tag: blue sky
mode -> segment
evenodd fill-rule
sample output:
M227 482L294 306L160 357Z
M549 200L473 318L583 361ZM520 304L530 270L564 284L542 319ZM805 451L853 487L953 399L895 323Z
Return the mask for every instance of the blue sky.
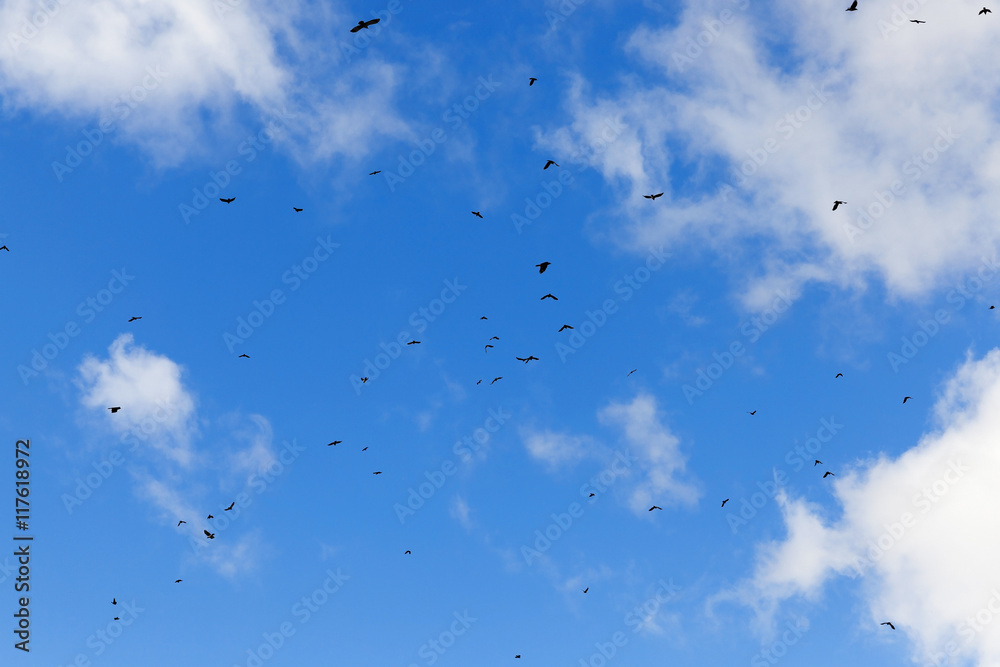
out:
M4 335L0 429L8 446L31 439L31 653L4 648L19 663L43 665L511 665L688 665L991 665L1000 660L995 530L1000 351L995 348L997 120L992 17L931 4L872 1L856 12L812 0L764 9L729 0L695 3L583 1L438 6L220 2L195 9L174 0L151 7L126 0L39 5L19 0L0 8L0 87L5 102L0 171ZM17 609L12 556L0 557L0 599L8 615ZM349 27L376 15L382 24L355 37ZM14 487L13 451L3 477Z

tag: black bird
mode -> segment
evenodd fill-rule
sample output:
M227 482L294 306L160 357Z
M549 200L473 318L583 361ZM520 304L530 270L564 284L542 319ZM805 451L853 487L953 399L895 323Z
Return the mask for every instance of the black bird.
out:
M857 11L858 0L854 0L852 4L846 11Z
M215 535L206 530L203 530L204 533L208 539L215 539Z
M489 339L492 340L500 340L499 337L495 336L493 336Z
M174 583L180 583L183 581L180 579L177 580L176 579Z
M380 18L376 18L368 21L360 20L358 24L352 28L351 28L350 32L355 33L363 29L368 29L372 25L374 25L380 22Z
M991 305L989 309L994 309L995 307L996 306Z
M379 173L381 173L381 170L377 170L372 172L369 174L371 176L376 175Z
M367 377L362 377L360 378L362 383L366 383L367 382L369 378Z
M214 517L213 515L209 514L207 517L207 519L213 519Z
M722 502L721 507L724 507L725 505L729 500L728 498L723 501Z
M838 378L843 377L843 375L842 373L838 373L835 377L835 379Z
M240 354L238 358L250 358L249 355L245 354Z
M824 479L829 476L835 476L833 472L827 471L824 475L823 477Z
M119 406L117 407L110 407L108 408L111 412L113 414L119 411L122 408Z
M590 493L588 497L593 497L597 494L593 493Z
M117 598L113 598L112 604L115 605L117 604L116 599Z
M232 203L235 199L235 197L231 198L227 198L229 199L224 198L220 198L220 201L228 204Z
M654 505L651 507L650 507L648 511L658 510L662 510L662 507L661 507Z
M534 360L538 360L538 358L533 356L528 356L530 357L524 358L515 357L517 360L522 361L525 363L531 362L529 361Z
M1 246L0 245L0 250L8 251L9 253L9 248L5 245Z
M910 20L911 23L919 24L923 24L927 22L924 21L918 20Z
M661 193L649 195L646 195L643 197L651 200L654 200L662 196L665 193Z
M376 471L371 474L375 475L378 475L382 474L382 471Z
M529 77L529 87L533 85L538 79L534 77Z
M542 299L539 300L543 300L547 298L550 298L557 301L559 299L550 293L540 298Z
M568 329L573 329L575 328L570 325L563 325L559 330L559 332L563 332L561 331Z
M559 167L558 163L555 163L553 160L549 159L544 166L543 170L549 169L548 168L553 165L557 167Z
M301 208L297 208L293 206L293 210L296 212L301 212L304 210Z
M905 398L904 396L903 403L905 404L906 401L911 399L913 397L906 396Z
M481 316L480 320L486 320L489 319L485 316Z
M476 211L472 211L472 214L480 218L481 219L483 219L483 217L480 212Z
M516 659L520 659L522 657L519 655L520 654L516 655L515 656Z
M638 370L636 369L634 369L628 373L626 377L630 376L632 374Z
M546 261L542 262L542 263L535 265L539 270L540 274L545 272L545 271L551 263Z
M178 527L182 524L188 523L187 522L183 520L179 520L178 524L177 525Z
M488 344L486 344L483 352L488 351L489 348L493 348L495 346Z
M408 550L404 552L404 555L408 555L409 553L411 556L411 552L412 551Z
M985 14L992 13L993 12L989 9L985 7L984 6L982 10L980 10L979 15L983 15Z
M501 376L493 379L490 384L492 385L494 383L499 380L503 379L502 376Z
M822 461L818 460L814 460L814 467L822 463Z
M343 441L341 440L336 440L326 445L329 446L335 446Z
M748 412L748 414L753 415L755 415L757 411L758 410L755 410L751 412Z
M844 205L848 202L836 200L833 205L832 211L836 211L840 205Z
M583 588L583 593L585 594L589 591L589 587L588 587L584 589Z
M886 625L890 627L891 629L895 630L895 626L890 622L884 622L879 625Z
M115 621L119 620L119 617L114 617L113 621L114 620L117 620Z
M360 451L366 451L369 447L367 446L365 447Z
M235 501L233 501L228 507L224 509L224 511L228 511L232 510L235 504Z
M136 317L131 317L128 321L129 323L142 319L141 315Z
M476 384L478 385L481 384L482 380L480 380L482 379L478 380Z
M421 342L422 341L412 340L407 343L407 345L409 345L420 344Z

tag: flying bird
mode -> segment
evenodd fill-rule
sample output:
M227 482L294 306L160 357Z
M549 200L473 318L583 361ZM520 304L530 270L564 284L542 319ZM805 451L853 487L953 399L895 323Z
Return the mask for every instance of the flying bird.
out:
M143 318L140 316L133 316L135 317L131 317L128 321L130 323L134 321L140 320Z
M115 407L110 407L108 408L111 412L113 414L118 412L121 408L122 407L119 406Z
M529 77L529 87L533 85L538 79L534 77Z
M989 309L994 309L995 307L996 306L991 305Z
M368 175L372 176L376 175L379 173L381 173L381 170L377 170L372 172Z
M658 510L662 510L662 507L661 507L654 505L651 507L650 507L648 511Z
M879 625L887 626L886 625L890 627L891 629L895 630L895 626L890 622L884 622Z
M488 351L489 348L494 348L494 346L490 344L486 344L484 350L484 352Z
M644 198L651 199L649 200L654 200L662 196L663 196L664 193L660 193L648 195L644 195Z
M234 197L226 199L227 198L220 198L220 201L228 204L232 203L235 199L235 197Z
M366 446L360 451L364 451L368 450L368 448L370 447Z
M377 471L372 473L374 475L378 475L382 474L382 471Z
M115 618L112 620L118 621L116 620L120 620L119 617L113 617Z
M559 332L563 332L561 331L568 329L573 329L575 328L570 325L563 325L559 330Z
M632 374L638 370L636 369L634 369L628 373L626 377L628 377Z
M472 211L472 214L480 218L481 219L483 219L483 217L480 212L476 211Z
M8 251L9 253L9 248L5 245L1 246L0 245L0 250Z
M360 378L362 383L366 383L367 382L369 378L367 377L362 377Z
M329 446L336 446L336 445L341 443L343 441L341 440L336 440L326 445Z
M503 379L502 376L501 376L493 379L490 384L492 384L491 385L497 381Z
M363 29L367 29L371 26L376 24L380 22L380 18L376 18L368 21L360 20L357 25L350 29L350 32L355 33Z
M836 211L840 205L844 205L848 202L836 200L833 205L832 211Z
M845 11L857 11L858 7L858 0L854 0L850 7Z
M208 539L215 539L215 534L208 532L210 531L204 530L204 533Z
M905 398L904 396L903 403L904 403L904 405L907 400L911 400L912 397L906 396Z
M409 345L420 344L421 342L422 341L412 340L407 343L407 345Z
M213 515L209 514L207 517L207 519L213 519L214 517Z
M588 497L593 497L597 494L593 493L590 493Z
M838 373L835 377L835 379L842 377L843 377L843 375L842 373Z
M404 555L411 555L411 551L409 550L408 550L404 552Z
M550 298L557 301L559 299L550 293L540 298L542 299L539 300L543 300L547 298Z
M583 588L583 593L585 594L589 591L589 587L588 587L584 589Z
M539 270L539 274L544 273L546 269L550 266L551 262L543 261L542 263L535 265Z
M985 7L983 7L981 11L980 9L979 15L983 15L985 14L992 13L993 12L989 9Z
M919 24L923 24L927 22L926 21L916 20L910 20L911 23Z
M827 471L824 475L823 477L824 479L829 476L835 476L833 472Z
M755 410L751 412L748 412L748 414L753 415L755 415L757 411L758 410Z
M525 363L527 363L531 361L532 360L538 360L538 358L533 356L530 356L526 358L515 357L516 359Z
M224 511L228 511L232 510L235 504L235 501L233 501L228 507L224 509Z
M178 527L182 524L188 523L187 522L183 520L179 520L178 524L177 525Z
M113 598L112 604L115 605L117 604L116 599L117 598Z
M489 339L492 340L500 340L499 337L495 336L493 336Z
M820 464L822 464L822 461L818 460L814 460L814 467Z
M480 320L486 320L489 319L485 316L481 316Z
M293 206L293 210L296 212L302 212L303 210L302 208L298 208Z
M238 355L240 356L237 358L250 358L249 355L245 354Z
M555 165L553 166L559 167L559 164L550 159L548 159L542 170L546 170L551 166Z
M180 583L183 581L180 579L177 580L176 579L174 583Z
M724 507L725 505L729 500L728 498L723 501L722 502L721 507Z

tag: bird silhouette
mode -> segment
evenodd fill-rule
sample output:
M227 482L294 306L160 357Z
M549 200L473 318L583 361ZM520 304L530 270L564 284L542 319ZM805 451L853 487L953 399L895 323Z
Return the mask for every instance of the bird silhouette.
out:
M895 630L895 626L890 622L884 622L879 625L888 626L892 629Z
M379 173L381 173L381 170L377 170L372 172L369 174L371 176L376 175Z
M485 316L481 316L480 320L486 320L489 319Z
M0 245L0 250L8 251L8 252L10 251L8 247L5 245L1 246Z
M121 408L122 407L118 406L116 407L109 407L108 410L110 410L112 414L114 414L118 412Z
M539 270L540 274L544 273L548 267L549 265L550 267L551 262L543 261L542 263L535 265Z
M380 22L380 18L376 18L368 21L360 20L357 25L350 29L350 32L355 33L363 29L369 29L369 27L376 24Z
M301 208L297 208L293 206L293 210L296 212L301 212L304 210Z
M135 317L131 317L128 321L130 323L134 321L140 320L143 318L140 316L133 316Z
M500 340L499 337L495 336L493 336L488 340Z
M117 605L116 598L113 598L112 604L115 605Z
M559 299L550 293L540 298L542 299L539 300L545 300L543 299L549 298L557 301Z
M178 527L182 524L188 523L187 522L183 520L179 520L178 524L177 525Z
M215 534L211 533L207 530L203 530L204 533L208 539L215 539Z
M382 471L376 471L371 474L375 475L378 475L382 474Z
M233 508L235 504L235 501L233 501L228 507L223 510L226 511L231 511Z
M575 328L570 325L563 325L559 330L559 332L561 332L567 329L573 329Z
M219 199L220 201L228 204L232 203L235 199L235 197L234 197L226 199L227 198L221 198Z
M366 446L360 451L367 451L369 448L370 447Z
M490 344L486 344L484 350L484 351L488 351L488 349L493 348L494 348L494 346Z
M551 166L555 165L553 166L559 167L558 163L554 162L553 160L549 159L545 164L542 170L546 170Z
M120 620L119 617L114 617L113 621L114 620L116 621Z
M408 550L404 552L404 555L411 555L411 551L409 550Z
M515 357L516 359L525 363L527 363L531 361L532 360L538 360L538 358L533 356L530 356L526 358Z
M343 441L341 440L335 440L328 444L327 446L336 446L336 445L341 443Z
M918 20L910 20L911 23L918 24L922 24L926 23L926 21Z
M412 340L407 343L407 345L409 345L420 344L421 342L422 341Z
M857 11L858 7L858 0L854 0L850 7L845 11Z
M207 517L207 519L213 519L214 517L213 515L209 514Z
M722 507L726 506L724 505L729 501L728 497L727 499L723 500L721 506Z
M751 412L748 412L748 414L753 415L755 415L757 411L758 410L755 410Z
M832 211L836 211L840 205L846 204L848 202L836 200L833 205Z
M820 464L822 464L822 461L818 460L814 460L814 467Z
M991 10L985 7L983 7L978 14L981 15L987 14L993 12Z
M595 497L596 494L592 492L593 493L590 493L588 497Z
M244 353L244 354L239 355L238 359L239 358L245 358L249 359L250 358L249 355L248 355Z
M833 472L827 471L824 475L823 477L824 479L829 476L835 476Z
M180 583L183 581L180 579L177 580L176 579L174 583Z
M651 199L649 200L654 200L660 197L665 193L662 192L660 193L648 195L644 195L644 198Z
M583 593L585 594L589 591L589 587L588 587L584 589L583 588Z
M626 377L630 377L629 376L637 371L637 369L634 369L628 373Z
M911 400L912 397L906 396L905 398L904 396L903 403L904 403L904 405L907 400Z
M360 379L363 384L367 382L369 378L367 377L361 377Z
M648 511L658 510L662 510L662 507L661 507L654 505L650 507Z
M504 378L501 376L493 379L490 384L492 385L494 383Z
M996 306L991 305L989 309L994 309L995 307Z
M533 85L538 79L534 77L529 77L529 87Z
M472 214L476 216L481 219L484 219L480 212L476 211L472 211Z
M835 379L842 377L843 377L843 375L842 373L838 373L835 377Z

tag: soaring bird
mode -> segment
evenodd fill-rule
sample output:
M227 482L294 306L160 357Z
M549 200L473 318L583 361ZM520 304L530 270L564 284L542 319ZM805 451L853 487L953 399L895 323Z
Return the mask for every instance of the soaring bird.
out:
M848 202L836 200L833 205L832 211L836 211L840 205L844 205Z
M368 175L372 176L376 175L379 173L381 173L381 170L377 170L372 172Z
M114 620L116 621L120 620L120 617L114 617L113 621Z
M814 460L814 467L820 464L822 464L822 461L818 460Z
M501 376L493 379L490 384L492 384L491 385L497 381L503 379L502 376Z
M650 507L648 511L658 510L662 510L662 507L661 507L654 505L651 507Z
M854 0L850 7L845 11L857 11L858 7L858 0Z
M913 19L915 20L910 20L911 23L919 24L923 24L927 22L919 20L918 20Z
M629 376L637 371L637 369L634 369L628 373L626 377L630 377Z
M0 245L0 250L8 251L9 253L9 248L5 245L1 246Z
M140 320L143 318L140 316L133 316L135 317L131 317L128 321L130 323L134 321Z
M842 373L838 373L835 377L835 379L842 377L843 377L843 375Z
M663 196L664 193L660 193L649 195L644 195L644 198L651 199L649 200L654 200L662 196Z
M583 593L585 594L589 591L589 587L588 587L584 589L583 588Z
M559 299L550 293L540 298L542 299L539 300L545 300L543 299L549 298L557 301Z
M363 384L367 382L369 378L367 377L361 377L360 379Z
M378 475L382 474L382 471L376 471L371 474L375 475Z
M526 358L515 357L516 359L525 363L527 363L531 361L532 360L538 360L538 358L533 356L530 356Z
M500 340L499 337L495 336L493 336L488 340Z
M411 551L410 550L406 550L404 553L404 555L411 555Z
M829 476L835 476L833 472L827 471L824 475L823 477L824 479Z
M539 270L540 274L545 272L545 271L551 263L546 261L542 262L542 263L535 265Z
M376 24L380 22L380 18L376 18L368 21L360 20L357 25L351 28L350 32L355 33L363 29L367 29L371 26Z
M559 332L561 332L567 329L575 329L572 326L567 324L568 325L563 325L559 330Z
M993 12L989 9L985 7L983 7L981 11L980 9L979 15L983 15L985 14L992 13Z
M187 522L183 520L179 520L178 524L177 525L178 527L182 524L188 523Z
M481 213L477 211L472 211L472 214L480 218L480 219L484 219Z
M113 598L112 604L115 605L117 605L116 598Z
M729 500L728 498L723 501L722 502L721 507L724 507L725 505Z
M494 346L490 344L486 344L484 350L484 351L488 351L488 349L493 348L494 348Z
M301 208L297 208L293 206L293 210L296 212L301 212L304 210Z
M209 514L207 517L207 519L213 519L214 517L213 515Z
M755 415L757 411L758 410L755 410L751 412L748 412L748 414L753 415Z
M227 198L220 198L220 201L228 204L232 203L235 199L235 197L234 197L226 199Z
M554 165L554 166L559 167L559 164L550 159L544 164L543 170L545 170Z
M485 316L481 316L480 320L487 320L489 319Z
M336 446L336 445L341 443L343 441L341 440L335 440L328 444L327 446Z
M370 447L366 446L360 451L367 451L369 448Z
M538 79L534 77L529 77L529 87L533 85Z
M904 405L907 400L911 400L912 397L906 396L905 398L904 396L903 403L904 403Z
M234 500L228 507L223 510L226 511L230 511L234 508L235 502Z
M891 629L895 630L895 626L890 622L882 622L884 623L879 624L884 626L886 625L890 627Z
M177 580L176 579L174 583L180 583L183 581L180 579Z
M244 354L239 355L238 359L239 358L245 358L249 359L250 358L249 355L248 355L244 353Z
M118 412L121 408L122 407L119 406L115 407L110 407L108 408L111 412L113 414Z
M407 343L407 345L409 345L420 344L421 342L422 341L412 340Z
M208 539L215 539L215 534L208 532L210 531L204 530L204 533Z

